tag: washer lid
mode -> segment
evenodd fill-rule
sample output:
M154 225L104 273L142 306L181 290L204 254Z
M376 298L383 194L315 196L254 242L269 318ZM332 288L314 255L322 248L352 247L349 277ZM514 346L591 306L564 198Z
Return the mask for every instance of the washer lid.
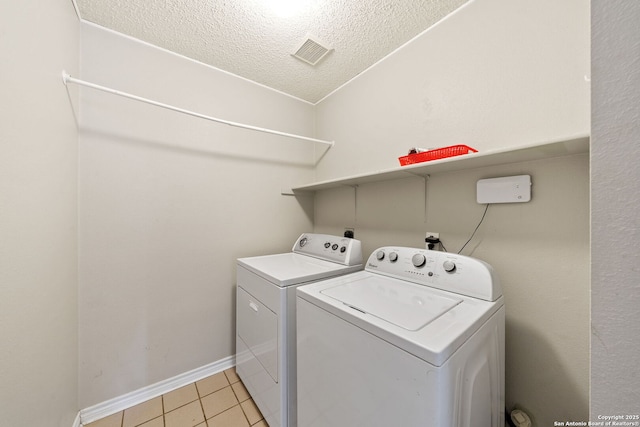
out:
M302 299L314 306L396 346L435 366L441 366L475 333L500 310L504 310L504 297L500 297L495 301L489 301L432 288L415 283L364 270L347 275L328 279L296 288L298 304ZM425 325L414 330L407 329L421 324ZM407 319L412 316L419 317L417 321ZM376 293L374 297L359 294ZM353 286L353 290L346 287ZM361 287L361 291L355 287Z
M400 282L392 283L386 278L380 277L369 277L352 281L336 286L322 290L320 293L339 301L355 309L410 331L415 331L422 328L447 312L462 302L463 300L454 296L448 297L438 295L426 288Z
M363 268L362 264L351 266L346 266L335 262L327 261L312 257L295 253L284 253L279 254L237 259L238 265L249 270L280 287L284 287L318 280L357 271Z

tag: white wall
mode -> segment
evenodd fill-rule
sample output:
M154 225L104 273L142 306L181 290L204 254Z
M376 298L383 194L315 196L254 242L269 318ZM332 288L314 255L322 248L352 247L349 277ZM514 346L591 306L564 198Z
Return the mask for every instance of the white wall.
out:
M602 415L625 415L638 414L640 407L640 366L638 362L640 313L640 252L638 242L640 238L640 169L638 165L640 158L640 34L637 27L640 20L640 2L617 1L592 1L592 55L593 89L591 171L592 193L592 304L591 417L595 420Z
M312 143L229 127L83 88L81 94L79 227L80 257L80 407L89 406L235 354L235 258L289 250L299 234L312 228L312 200L280 195L281 188L312 179L316 153ZM81 58L83 79L228 120L312 136L314 129L312 105L90 24L83 24Z
M77 286L76 273L77 133L71 101L76 96L73 90L67 91L61 80L61 70L77 71L78 65L78 21L71 2L67 0L41 1L0 2L0 182L0 424L8 426L71 426L77 412Z
M410 146L434 147L462 143L484 151L570 137L589 133L589 84L584 77L589 74L589 4L586 0L529 2L497 0L475 0L323 101L318 107L318 137L336 140L336 145L318 165L317 180L321 180L397 166L397 160ZM379 246L390 244L423 247L425 231L439 232L448 250L457 252L477 225L484 207L475 203L475 186L477 179L522 174L532 174L534 199L527 204L490 206L486 219L473 242L463 251L493 264L502 280L507 308L506 409L521 407L533 416L536 426L553 425L553 421L586 420L589 414L589 160L587 154L430 176L426 188L422 177L318 192L315 198L315 230L337 234L347 227L355 227L356 237L363 241L365 254Z
M317 179L321 180L398 166L397 157L407 154L410 147L440 147L457 144L467 144L481 151L530 144L589 132L589 83L584 79L589 73L589 0L552 1L474 0L327 98L318 105L318 136L336 141L336 145L318 166Z

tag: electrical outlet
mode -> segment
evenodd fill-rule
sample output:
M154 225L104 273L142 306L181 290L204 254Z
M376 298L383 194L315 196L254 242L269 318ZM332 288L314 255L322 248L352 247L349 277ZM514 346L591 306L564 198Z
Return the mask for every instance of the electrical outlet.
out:
M438 250L440 245L439 234L440 233L432 232L426 232L425 239L425 245L426 249L431 250Z

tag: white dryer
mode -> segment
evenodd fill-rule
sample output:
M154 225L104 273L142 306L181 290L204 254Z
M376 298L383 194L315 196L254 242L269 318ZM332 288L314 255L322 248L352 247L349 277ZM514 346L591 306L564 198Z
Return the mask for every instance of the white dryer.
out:
M362 261L361 242L355 239L319 234L308 233L300 236L289 253L237 259L236 349L236 370L270 427L296 427L296 303L295 289L300 285L357 271L363 269Z
M476 259L450 253L400 247L382 247L370 256L363 271L297 288L298 410L298 427L389 427L504 427L504 356L505 312L502 292L497 278L489 265Z

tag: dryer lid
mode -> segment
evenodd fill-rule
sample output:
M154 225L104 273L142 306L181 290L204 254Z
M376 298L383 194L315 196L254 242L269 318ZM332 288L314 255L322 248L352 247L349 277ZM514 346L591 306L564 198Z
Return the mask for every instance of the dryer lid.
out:
M286 253L245 258L238 258L237 264L251 271L259 276L280 287L284 287L314 281L361 270L364 266L360 265L348 266L341 264L291 252L292 253Z
M422 328L447 312L462 302L460 298L438 295L423 286L382 277L370 276L351 281L322 290L320 293L339 301L352 308L371 315L409 331L415 331Z

